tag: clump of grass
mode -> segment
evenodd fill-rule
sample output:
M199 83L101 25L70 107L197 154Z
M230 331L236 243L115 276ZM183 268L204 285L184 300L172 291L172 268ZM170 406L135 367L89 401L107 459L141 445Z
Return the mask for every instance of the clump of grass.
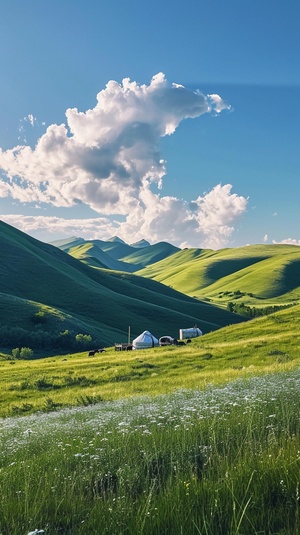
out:
M21 415L25 413L31 412L33 408L33 405L29 403L23 403L19 405L13 405L12 408L12 413L15 415Z
M206 353L202 355L202 359L205 360L209 360L214 357L213 356L211 353L210 353Z
M61 408L61 404L55 402L51 397L47 397L44 402L43 409L45 412L49 412L56 411L60 406Z
M87 396L80 396L77 398L77 402L78 406L84 406L95 405L105 400L99 395L89 395L91 396L85 395Z

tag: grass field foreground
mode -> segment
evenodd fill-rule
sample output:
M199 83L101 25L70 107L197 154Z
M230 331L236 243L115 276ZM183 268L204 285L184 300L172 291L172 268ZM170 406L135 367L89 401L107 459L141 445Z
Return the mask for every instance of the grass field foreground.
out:
M205 390L183 390L167 395L106 402L90 407L67 409L49 414L41 413L19 418L9 418L1 421L0 430L2 452L0 476L0 534L5 535L25 535L36 528L45 530L46 535L84 535L88 533L118 535L207 534L211 535L256 534L297 535L300 529L300 426L299 369L294 371L238 380L220 388L213 386Z

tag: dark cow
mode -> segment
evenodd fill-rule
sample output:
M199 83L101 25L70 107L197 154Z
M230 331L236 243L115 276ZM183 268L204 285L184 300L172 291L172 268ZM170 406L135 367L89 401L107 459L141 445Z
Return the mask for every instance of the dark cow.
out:
M97 353L100 353L105 352L105 349L101 348L100 349L96 349L89 351L88 356L93 356Z

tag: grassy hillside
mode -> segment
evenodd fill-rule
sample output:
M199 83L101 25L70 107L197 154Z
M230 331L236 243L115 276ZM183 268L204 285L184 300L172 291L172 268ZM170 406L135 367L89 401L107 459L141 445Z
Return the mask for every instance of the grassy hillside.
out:
M93 267L109 269L121 271L132 271L136 270L135 266L132 266L132 269L124 262L115 259L101 249L92 241L85 241L85 242L68 248L68 254L90 266Z
M0 271L2 304L0 316L1 328L9 330L13 316L20 329L28 330L28 323L32 315L32 305L27 306L27 302L34 302L55 311L44 316L45 322L29 328L30 332L55 332L58 336L62 328L61 319L54 328L55 318L68 317L73 325L78 325L78 333L97 335L97 340L101 340L101 346L107 346L119 341L126 341L128 326L131 326L132 337L147 329L158 337L165 334L170 334L177 337L179 329L197 323L205 333L231 323L240 322L241 318L215 307L199 302L156 282L129 274L91 268L57 248L34 239L8 225L0 222L0 248L2 256ZM22 306L8 306L7 302L15 303L15 298L23 299ZM28 311L28 319L24 320L26 307ZM7 310L15 310L10 315ZM14 348L18 345L16 338Z
M127 244L122 241L118 239L112 239L107 241L97 240L93 240L93 243L97 246L103 251L107 253L112 258L116 260L120 260L124 257L136 252L136 248Z
M166 242L160 242L153 245L139 249L129 255L122 258L122 261L130 264L134 264L142 267L151 265L163 259L168 258L172 256L180 249Z
M192 249L183 250L177 253L170 258L143 269L139 274L156 280L190 295L201 298L208 298L220 305L232 300L233 294L238 290L245 294L243 300L250 304L262 305L264 303L287 303L297 301L300 297L300 248L292 245L256 245L232 249L225 249L216 251Z
M75 247L79 245L81 245L85 243L85 239L78 237L71 237L66 239L56 240L50 243L53 245L57 247L65 252L68 252L70 248Z
M299 350L300 337L298 328L300 312L300 305L289 309L244 323L229 326L203 336L182 347L173 346L126 352L116 352L111 348L104 353L89 357L87 352L35 361L24 361L8 360L5 354L0 355L0 415L35 411L45 407L51 409L49 397L54 408L73 405L95 403L102 399L109 400L147 394L153 395L165 393L184 388L205 388L209 385L222 385L241 377L247 378L268 373L298 368L300 363Z
M106 402L85 407L55 411L48 398L45 409L53 413L40 412L27 417L6 419L0 429L1 453L1 487L0 520L2 534L13 535L42 532L53 535L137 535L228 535L299 535L300 419L299 370L234 381L222 388L211 385L206 390L180 391L167 395Z

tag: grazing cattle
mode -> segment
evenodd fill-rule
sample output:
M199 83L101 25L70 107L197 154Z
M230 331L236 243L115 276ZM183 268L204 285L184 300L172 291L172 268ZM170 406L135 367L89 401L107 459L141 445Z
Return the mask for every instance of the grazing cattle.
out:
M97 353L100 353L105 352L105 349L101 348L99 349L97 349L89 351L88 356L93 356Z

